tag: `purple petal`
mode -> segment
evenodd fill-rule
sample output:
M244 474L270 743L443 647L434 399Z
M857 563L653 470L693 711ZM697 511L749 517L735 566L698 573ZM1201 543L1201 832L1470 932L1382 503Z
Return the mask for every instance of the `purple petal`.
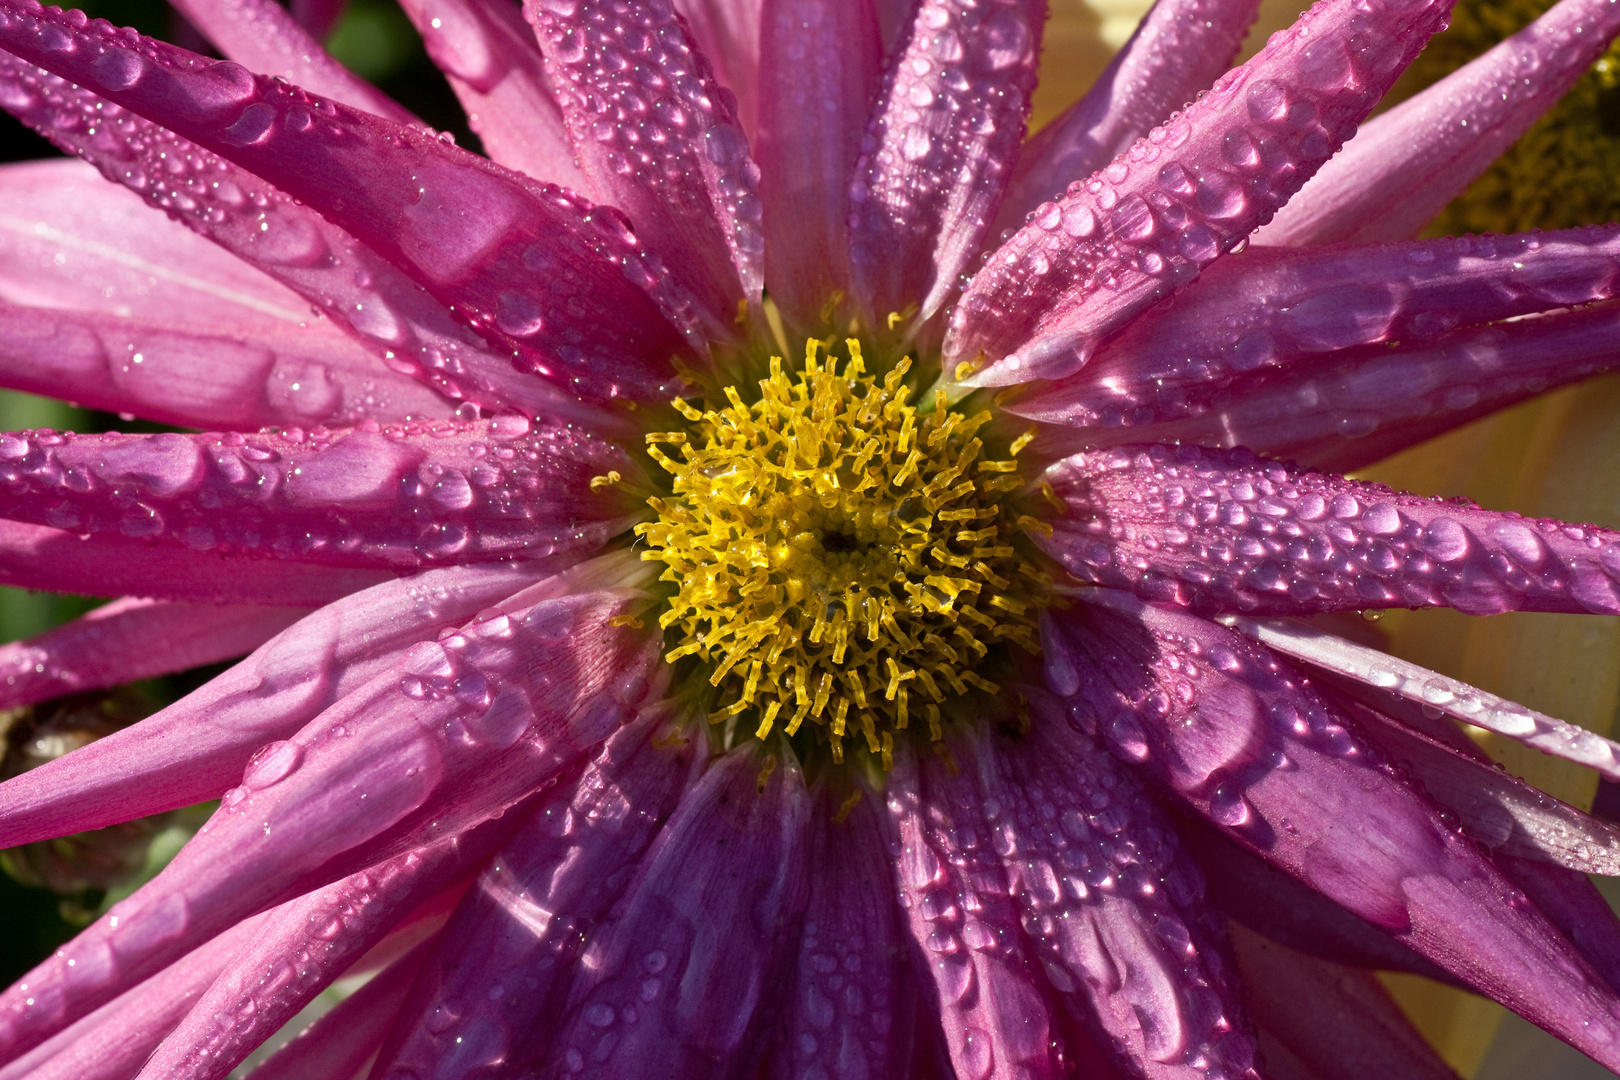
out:
M48 527L0 520L0 584L21 588L95 596L129 594L189 602L303 606L319 606L394 576L387 571L290 563L282 560L244 560L177 548L160 550L142 541L109 536L88 544L74 533Z
M499 611L440 642L420 642L397 667L330 708L295 737L257 758L211 820L165 870L0 997L0 1053L23 1051L234 921L390 857L466 830L508 809L614 731L659 676L657 638L612 620L646 600L638 589L579 593L508 613Z
M809 895L792 983L783 987L783 1012L765 1075L772 1080L803 1080L807 1077L861 1076L876 1080L898 1080L911 1075L912 1027L917 1005L915 978L908 965L898 903L891 883L892 871L875 804L869 793L843 813L824 785L817 788L810 818Z
M986 821L983 809L1001 790L985 791L976 779L992 761L981 737L966 736L949 744L951 755L962 767L953 773L941 757L897 753L885 794L889 822L890 846L903 909L920 958L927 964L924 1000L939 1017L957 1076L1039 1079L1064 1075L1064 1049L1053 1032L1052 992L1023 938L1018 907L1009 894L1007 875L995 846L997 831Z
M764 1026L765 1001L785 975L806 902L807 819L810 804L797 763L782 763L763 778L761 755L746 745L714 761L699 782L685 794L614 914L591 935L568 995L568 1010L546 1055L543 1075L694 1080L739 1071L755 1060L769 1031Z
M37 637L0 646L0 708L10 708L76 692L119 685L228 659L251 651L309 613L307 608L183 604L127 598L105 605L80 618Z
M241 434L80 435L45 431L0 434L0 515L90 535L92 547L103 534L203 552L354 565L413 566L585 551L599 547L640 514L635 496L614 483L592 490L592 478L622 471L633 486L639 470L617 446L567 425L535 425L515 413L490 422L378 425L372 421L350 431Z
M256 72L278 77L315 93L400 123L420 123L407 111L369 83L345 69L285 8L271 0L173 0L175 8L211 41L224 56Z
M1285 1057L1300 1064L1314 1080L1460 1080L1423 1037L1372 974L1342 967L1298 953L1240 928L1232 933L1251 1006L1262 1029L1262 1049L1269 1058Z
M645 264L644 253L619 216L489 163L422 131L349 109L227 62L212 63L183 50L96 22L79 28L69 17L31 9L29 0L6 0L0 7L0 47L83 86L254 174L332 222L410 277L526 368L548 372L557 380L590 375L581 390L663 395L667 357L684 351L677 331L664 318L653 298L668 283ZM228 192L199 185L185 193L203 211L217 211L233 229L264 232L280 247L283 265L319 261L328 253L326 239L301 215L290 228L259 229L265 210ZM27 86L11 95L25 112L40 95ZM71 41L71 50L48 46Z
M1436 810L1393 771L1370 756L1344 716L1315 694L1308 683L1256 644L1185 612L1151 606L1122 593L1097 590L1087 598L1097 600L1060 618L1068 640L1065 668L1079 675L1070 715L1077 724L1095 729L1112 750L1235 840L1399 939L1475 987L1610 1067L1620 1062L1620 1000L1536 908L1516 901L1517 891L1473 844L1459 836Z
M421 35L429 56L444 71L487 155L499 164L592 197L599 198L574 161L563 118L548 85L532 33L516 6L503 0L405 0L401 5Z
M892 57L850 186L850 253L856 302L873 325L882 327L890 313L907 314L916 304L918 321L928 319L954 292L994 217L1010 174L1007 166L1024 134L1046 6L1045 1L920 0L905 39Z
M686 21L692 39L712 65L719 84L734 96L736 113L744 132L753 138L760 110L762 33L762 0L677 0L675 8ZM829 59L825 54L811 53L819 64ZM797 64L803 72L813 64Z
M1620 920L1585 873L1499 853L1495 860L1503 872L1571 941L1611 986L1620 989Z
M997 224L998 228L1019 228L1044 201L1060 198L1071 183L1086 179L1208 88L1230 65L1258 9L1257 0L1158 0L1142 19L1135 32L1084 97L1040 130L1022 149Z
M544 563L433 570L409 579L388 581L334 602L297 623L197 691L144 720L0 785L0 846L11 846L86 830L216 798L237 782L257 751L271 743L270 754L332 704L396 664L406 648L522 592L528 601L540 599L535 583L549 576ZM551 577L540 588L564 596L588 568Z
M882 60L876 13L870 0L764 0L759 48L763 57L759 128L755 141L760 166L765 238L764 276L790 327L821 333L819 313L850 280L848 256L849 183L859 153L861 134L877 91Z
M1449 14L1450 0L1327 0L1304 14L1292 29L1277 33L1258 56L1224 76L1181 116L1149 134L1071 196L1065 196L994 253L967 289L954 314L945 345L947 363L969 363L975 384L1000 385L1070 374L1086 362L1099 341L1199 272L1273 214L1355 131L1356 126Z
M734 337L738 301L758 302L762 285L759 176L735 112L735 101L715 83L705 57L694 48L684 22L669 3L610 4L604 0L525 0L525 15L532 23L582 167L599 191L631 217L636 234L697 298L710 337ZM622 122L624 115L637 117L633 126Z
M1476 178L1573 85L1620 32L1620 10L1608 0L1563 0L1530 25L1467 65L1369 123L1343 154L1322 169L1319 177L1269 225L1254 235L1257 243L1286 245L1402 239L1412 236Z
M1201 1080L1215 1065L1224 1076L1254 1078L1255 1040L1244 1012L1222 917L1205 901L1202 874L1177 839L1175 824L1106 749L1068 728L1061 703L1032 690L1030 735L996 743L1005 774L993 797L1004 812L989 822L999 835L1025 931L1041 958L1047 976L1071 1009L1100 1026L1098 1043L1116 1048L1132 1072L1154 1080Z
M1075 426L1134 426L1196 413L1233 377L1270 368L1311 368L1309 357L1379 342L1422 343L1457 328L1611 298L1620 290L1620 227L1606 226L1499 237L1464 237L1357 248L1255 249L1212 265L1197 281L1103 344L1083 371L1011 405L1019 415ZM1382 399L1454 389L1457 379L1441 384L1415 364L1410 347L1398 356L1383 350L1362 380L1385 388Z
M694 746L690 741L676 747L650 741L672 722L685 720L679 710L660 703L612 736L576 783L561 783L531 812L477 880L426 963L378 1060L379 1076L397 1068L420 1078L456 1079L483 1069L533 1064L539 1057L531 1048L549 1043L584 939L618 899L658 831L674 809L692 765Z
M1443 502L1254 458L1248 451L1155 446L1113 449L1073 456L1051 467L1045 476L1062 508L1052 537L1036 540L1080 580L1133 591L1147 598L1213 611L1283 614L1393 607L1449 606L1473 615L1517 610L1620 613L1620 533L1484 510L1462 501Z

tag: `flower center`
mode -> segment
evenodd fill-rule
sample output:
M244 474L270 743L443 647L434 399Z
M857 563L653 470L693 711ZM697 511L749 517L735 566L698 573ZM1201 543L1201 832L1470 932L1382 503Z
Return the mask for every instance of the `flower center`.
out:
M673 478L673 498L650 500L659 518L636 527L651 548L642 558L667 563L663 578L678 587L660 623L677 640L667 659L695 656L709 666L708 683L719 690L711 721L745 717L762 740L778 726L787 736L812 735L842 761L845 734L858 732L887 768L895 733L921 717L936 740L952 701L976 691L993 694L998 686L980 674L995 650L1010 642L1033 654L1037 649L1033 613L1047 578L1014 547L1016 531L1038 524L1004 504L1007 496L1025 486L1013 459L1028 437L1012 440L1006 460L987 460L981 434L991 414L951 412L941 391L927 412L909 403L906 358L881 378L866 374L858 340L848 340L849 363L818 359L819 341L808 342L803 370L790 376L775 357L752 405L732 386L724 390L729 406L705 411L677 401L692 430L648 435L649 453Z

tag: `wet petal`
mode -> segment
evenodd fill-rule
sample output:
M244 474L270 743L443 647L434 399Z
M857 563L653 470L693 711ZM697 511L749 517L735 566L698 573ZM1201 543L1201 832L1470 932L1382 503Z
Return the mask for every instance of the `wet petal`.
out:
M545 588L560 596L574 586L579 574L552 576L544 564L443 569L361 590L308 616L190 695L142 721L0 785L0 845L9 846L90 829L215 798L236 783L258 749L290 737L321 712L391 666L409 646L523 591L531 602L541 597L530 585L549 577Z
M99 539L102 534L202 552L339 564L401 567L586 551L599 547L640 513L634 496L609 483L593 490L592 478L622 471L634 483L638 469L617 446L569 426L540 426L514 414L491 421L378 426L375 422L350 431L241 434L81 435L43 431L0 435L0 513Z
M1576 946L1592 966L1614 987L1620 990L1620 920L1585 873L1499 853L1495 860L1508 878L1524 891L1529 898Z
M1046 5L1043 0L988 3L977 0L922 0L891 60L850 187L850 258L857 304L874 326L882 326L892 312L927 320L955 291L997 210L1010 173L1007 167L1024 135Z
M637 237L696 295L710 337L732 337L738 301L758 302L762 284L761 210L757 188L759 173L736 115L735 100L715 83L709 67L670 4L645 2L615 5L598 0L526 0L525 15L533 24L581 165L598 190L631 217Z
M222 661L249 652L309 613L307 608L187 604L128 598L112 602L43 635L0 646L0 708L9 708L87 690L109 687Z
M512 1067L541 1060L532 1048L549 1043L585 938L620 897L649 845L674 809L692 767L695 746L690 742L669 746L669 726L689 719L678 706L654 705L612 737L576 782L561 784L532 811L479 877L423 969L378 1060L379 1075L402 1069L421 1079L457 1080L481 1068Z
M968 363L974 383L998 385L1071 374L1087 360L1100 340L1201 270L1268 218L1339 148L1450 11L1447 0L1331 0L1306 12L1292 28L1274 35L1263 52L1222 78L1181 116L1150 133L1071 196L1066 196L995 252L974 279L953 314L945 346L946 364Z
M735 110L745 133L752 139L758 121L760 96L762 0L677 0L675 6L687 23L693 40L712 65L718 82L736 98ZM817 57L817 62L826 61L825 55Z
M997 222L998 228L1022 228L1027 215L1046 201L1062 197L1069 185L1087 178L1190 102L1228 69L1258 9L1254 0L1160 0L1150 8L1131 37L1085 96L1039 131L1021 150L1011 185Z
M1478 176L1574 84L1620 32L1620 11L1608 0L1563 0L1539 19L1467 65L1374 120L1275 220L1254 235L1257 243L1285 245L1402 239L1413 235Z
M1620 613L1620 537L1608 530L1483 510L1461 501L1444 502L1257 459L1249 452L1157 447L1118 448L1069 457L1045 474L1062 506L1053 537L1036 539L1079 579L1209 611L1285 614L1392 607L1450 606L1476 616L1509 610Z
M807 817L810 801L796 762L779 765L762 781L760 755L747 745L715 760L703 777L683 798L612 917L591 935L568 995L568 1010L546 1055L545 1076L709 1078L721 1067L754 1061L769 1031L763 1028L767 995L785 975L806 902Z

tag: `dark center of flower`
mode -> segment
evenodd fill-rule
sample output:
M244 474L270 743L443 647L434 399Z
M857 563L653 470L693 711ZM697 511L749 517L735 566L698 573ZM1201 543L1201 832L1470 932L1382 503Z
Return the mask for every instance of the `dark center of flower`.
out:
M994 694L999 687L980 673L992 652L1008 643L1036 652L1033 615L1045 578L1013 544L1016 532L1037 523L1017 514L1004 500L1025 485L1014 458L1028 439L1012 440L1005 459L987 459L981 436L991 414L964 415L948 408L942 391L926 411L910 403L906 358L881 377L866 374L859 341L850 339L848 363L818 358L821 342L809 341L803 370L789 375L776 357L751 404L735 386L724 390L729 405L705 411L676 401L691 429L648 435L650 455L673 476L672 497L650 499L659 519L636 527L651 548L642 558L667 563L663 579L678 586L660 623L674 640L670 661L696 655L718 693L711 721L744 718L762 739L778 728L790 737L813 734L842 762L844 737L857 733L887 767L895 734L920 718L936 740L951 701L975 691Z

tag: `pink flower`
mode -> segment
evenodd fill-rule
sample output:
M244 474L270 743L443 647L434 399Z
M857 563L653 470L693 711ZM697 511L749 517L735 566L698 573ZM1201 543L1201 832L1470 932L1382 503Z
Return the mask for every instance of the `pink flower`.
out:
M380 972L255 1076L438 1076L1266 1076L1266 1064L1397 1078L1447 1074L1365 969L1411 970L1481 990L1610 1067L1620 1066L1620 927L1579 870L1617 870L1620 834L1483 763L1457 719L1620 776L1616 744L1340 637L1304 616L1389 607L1620 613L1620 534L1410 496L1314 470L1354 468L1528 395L1615 364L1618 229L1424 241L1409 238L1570 83L1620 29L1614 0L1565 0L1532 28L1348 138L1448 13L1446 0L1324 0L1250 62L1221 75L1255 9L1245 0L1162 0L1092 94L1021 148L1044 7L1038 0L639 2L501 0L404 0L499 165L459 150L343 71L274 3L180 4L235 62L218 62L29 0L0 0L0 103L128 191L64 162L7 169L0 254L0 381L209 434L0 436L0 579L29 587L133 597L5 653L8 705L256 651L210 684L147 720L0 786L0 845L16 845L221 797L221 809L165 871L0 997L0 1077L222 1077L351 966Z

